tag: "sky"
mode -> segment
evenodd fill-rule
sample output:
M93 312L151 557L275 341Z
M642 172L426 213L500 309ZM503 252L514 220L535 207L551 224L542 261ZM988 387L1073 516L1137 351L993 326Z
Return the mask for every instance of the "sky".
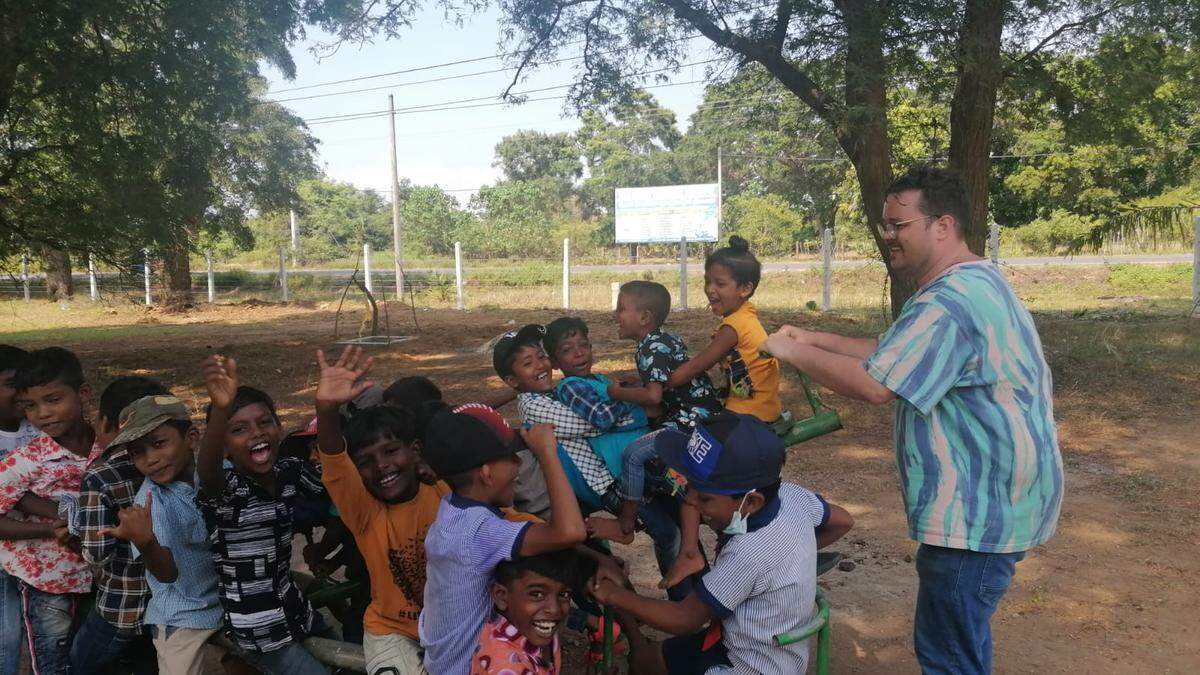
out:
M385 193L390 185L389 133L387 115L339 122L322 122L317 118L388 109L388 94L394 94L396 109L499 95L512 79L514 71L487 73L436 82L417 81L498 70L507 65L497 58L382 77L369 76L495 55L500 52L498 17L494 9L458 27L445 21L440 11L431 6L399 39L379 39L371 44L345 44L331 56L317 57L312 47L331 41L329 36L312 29L307 39L292 48L297 78L288 82L274 67L263 67L270 86L266 98L280 102L309 123L311 133L320 141L318 163L330 178ZM464 202L476 188L500 178L500 171L492 166L495 145L505 136L523 128L547 132L574 131L579 120L564 110L562 99L451 111L417 112L396 115L398 173L416 184L440 186ZM688 66L669 76L675 86L651 86L648 90L665 106L675 111L681 132L703 96L704 66ZM513 91L565 85L572 82L577 61L547 67L527 75ZM693 54L685 62L713 59L712 49L699 39L691 41ZM530 98L564 96L565 88L531 94ZM328 83L352 78L370 78L337 84ZM326 95L367 88L371 91Z

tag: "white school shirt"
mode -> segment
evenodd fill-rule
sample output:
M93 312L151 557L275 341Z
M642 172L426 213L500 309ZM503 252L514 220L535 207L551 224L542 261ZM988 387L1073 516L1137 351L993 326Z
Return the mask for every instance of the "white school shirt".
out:
M748 533L733 536L726 541L712 567L697 586L696 592L721 620L724 643L735 674L792 675L806 672L808 657L808 640L784 647L775 644L774 636L800 628L812 619L815 613L816 573L816 545L814 529L828 521L829 507L821 497L799 486L784 482L779 489L778 497L748 519Z

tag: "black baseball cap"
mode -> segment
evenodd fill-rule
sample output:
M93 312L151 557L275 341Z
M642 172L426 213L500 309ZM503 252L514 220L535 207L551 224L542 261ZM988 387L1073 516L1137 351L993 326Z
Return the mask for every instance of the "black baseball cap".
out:
M786 447L771 427L754 416L725 411L696 424L691 434L671 429L660 432L655 440L655 449L660 458L671 468L681 473L688 481L689 486L701 491L716 494L739 494L771 485L779 480L786 454Z
M514 456L518 448L511 442L505 442L480 418L470 413L442 410L435 414L428 424L421 455L436 474L442 477L460 474L495 460Z
M512 365L516 352L523 346L534 345L542 349L542 340L546 332L545 326L538 324L528 324L517 330L506 333L500 337L493 350L493 366L498 375L502 378L512 375Z

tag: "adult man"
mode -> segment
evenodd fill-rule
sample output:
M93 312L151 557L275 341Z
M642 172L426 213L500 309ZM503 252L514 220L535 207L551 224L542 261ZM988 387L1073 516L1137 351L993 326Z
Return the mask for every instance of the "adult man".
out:
M879 339L855 338L785 327L770 337L763 348L804 371L837 393L879 404L895 400L894 441L910 535L920 543L916 563L920 584L914 623L915 651L924 673L988 673L991 668L990 620L1026 550L1045 542L1054 533L1063 494L1062 468L1053 417L1051 377L1032 318L995 267L969 251L962 235L970 217L965 189L958 175L940 168L916 167L889 187L879 231L888 246L893 270L914 280L919 288L894 323Z

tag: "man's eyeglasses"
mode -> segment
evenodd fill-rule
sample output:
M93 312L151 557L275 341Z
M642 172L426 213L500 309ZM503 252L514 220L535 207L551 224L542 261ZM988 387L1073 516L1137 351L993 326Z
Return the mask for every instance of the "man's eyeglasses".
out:
M876 223L874 227L881 237L888 238L895 237L900 230L912 223L918 221L938 218L941 216L927 215L893 223L881 222Z

